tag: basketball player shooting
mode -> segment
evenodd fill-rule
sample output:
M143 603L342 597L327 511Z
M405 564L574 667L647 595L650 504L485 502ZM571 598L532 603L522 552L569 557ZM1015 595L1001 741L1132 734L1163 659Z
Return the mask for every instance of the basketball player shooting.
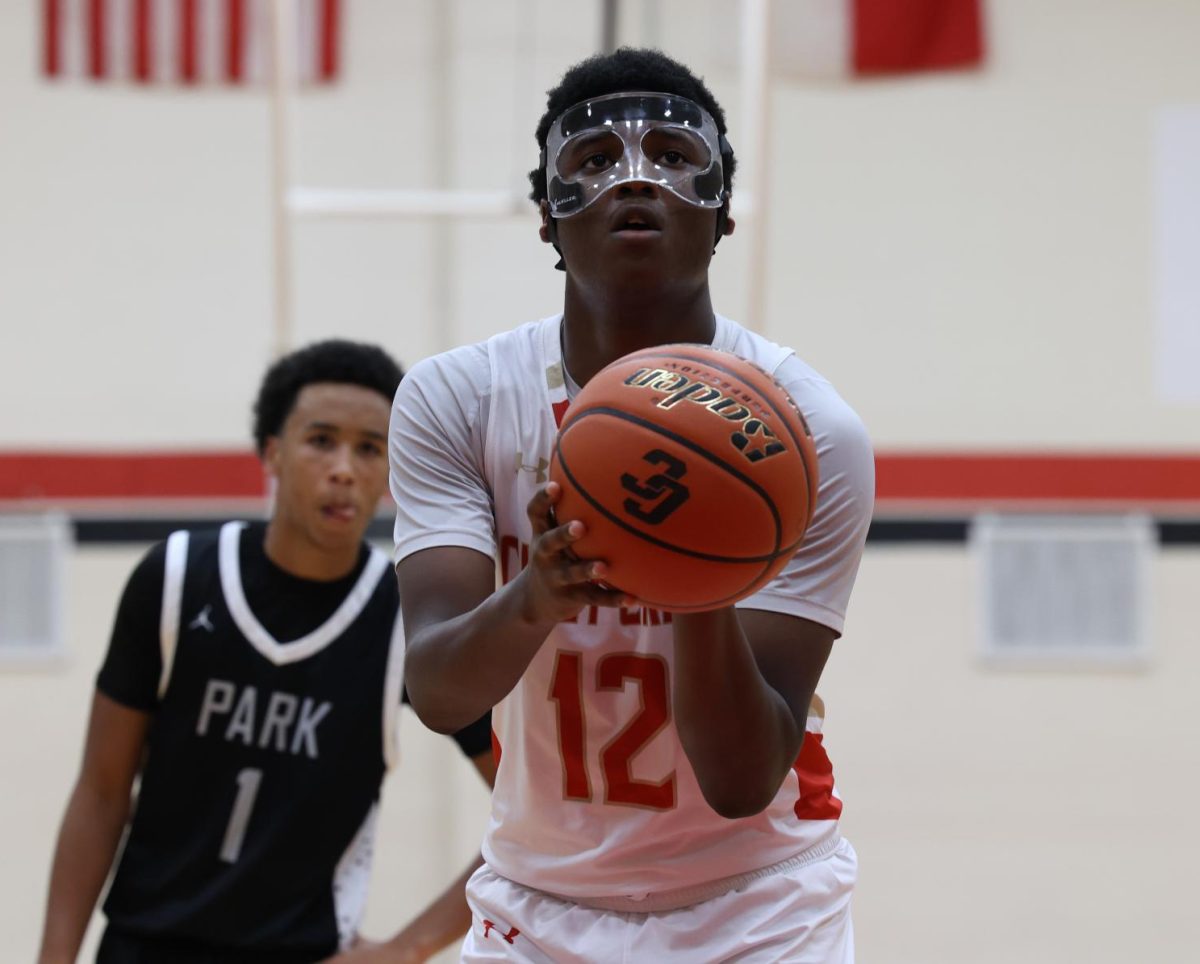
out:
M401 705L403 654L398 592L385 555L363 542L366 529L387 484L387 414L402 372L388 355L374 346L329 340L281 358L266 374L255 407L255 440L277 492L267 524L228 523L218 531L176 532L144 556L126 585L93 701L83 763L58 837L40 957L42 964L73 961L128 822L128 836L104 906L109 923L96 958L102 964L284 964L316 961L354 945L366 895L375 820L383 775L396 758L396 724ZM470 926L462 875L385 947L391 961L424 961ZM455 729L455 739L489 783L494 775L487 709ZM137 806L130 821L132 783L140 773Z
M862 422L828 382L794 354L713 311L707 275L716 244L735 231L728 204L735 163L720 105L691 70L656 51L623 49L573 66L553 91L536 134L542 161L530 177L541 214L541 239L558 250L566 279L562 313L419 363L402 385L393 408L390 439L392 490L397 503L396 558L409 643L407 677L414 709L433 729L452 733L492 707L500 757L484 859L466 888L474 919L463 949L463 961L762 961L847 962L854 959L850 907L857 857L838 831L841 806L822 744L817 684L843 622L873 506L873 459ZM563 491L545 477L558 426L575 394L606 365L635 350L677 342L701 343L742 356L781 384L812 429L821 484L805 541L775 578L735 606L675 614L639 604L637 586L608 587L606 559L578 559L570 549L586 532L580 520L554 516Z

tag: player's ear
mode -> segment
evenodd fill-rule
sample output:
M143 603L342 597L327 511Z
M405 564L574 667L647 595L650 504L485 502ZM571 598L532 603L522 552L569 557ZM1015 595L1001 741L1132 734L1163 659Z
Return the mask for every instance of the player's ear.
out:
M280 441L278 436L267 436L261 456L262 463L268 475L277 478L280 470Z
M723 227L723 235L728 236L733 234L736 226L734 218L727 215Z
M543 243L552 243L550 224L550 210L548 201L543 200L539 202L539 212L541 220L541 224L539 230L539 237Z

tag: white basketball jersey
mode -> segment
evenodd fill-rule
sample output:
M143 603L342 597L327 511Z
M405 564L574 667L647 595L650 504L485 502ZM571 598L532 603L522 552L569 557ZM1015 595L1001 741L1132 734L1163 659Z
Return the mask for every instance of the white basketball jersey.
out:
M720 817L706 804L671 717L673 645L669 614L643 608L617 610L592 607L551 633L514 689L494 711L493 722L501 757L483 855L497 873L528 886L571 897L636 896L689 887L758 869L810 850L836 846L841 806L814 717L797 763L764 813L735 821ZM720 317L714 346L731 350L777 376L813 424L824 477L827 452L850 449L852 457L820 493L817 512L834 515L824 532L814 518L817 545L744 606L802 615L839 630L870 513L870 454L861 425L829 385L790 352ZM490 368L490 407L483 433L483 473L492 494L499 579L510 582L526 562L532 533L525 506L545 479L557 427L568 405L557 316L496 336L486 344Z

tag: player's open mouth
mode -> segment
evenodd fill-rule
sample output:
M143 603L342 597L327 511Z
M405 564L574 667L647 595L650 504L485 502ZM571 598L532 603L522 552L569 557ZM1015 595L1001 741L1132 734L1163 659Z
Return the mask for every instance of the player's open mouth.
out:
M341 522L349 522L354 520L358 514L357 509L353 504L330 504L322 507L321 511L324 516L333 520Z
M640 234L661 233L660 223L654 214L644 207L629 205L625 206L614 215L611 224L612 233L629 234Z

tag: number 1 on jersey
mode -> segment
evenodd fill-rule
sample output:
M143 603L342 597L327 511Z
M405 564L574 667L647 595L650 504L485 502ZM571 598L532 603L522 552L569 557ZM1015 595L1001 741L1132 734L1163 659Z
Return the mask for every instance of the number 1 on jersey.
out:
M626 653L602 656L596 667L596 691L623 690L627 681L634 681L640 690L641 709L600 751L601 770L604 782L604 803L637 806L666 811L675 806L676 795L674 771L658 782L633 779L630 768L632 758L668 723L670 712L667 664L662 658ZM563 794L565 799L587 801L592 799L591 783L586 759L586 721L584 713L582 659L581 653L562 650L557 653L549 698L557 704L558 737L563 767Z
M238 789L224 837L219 858L226 863L236 863L240 853L248 824L263 774L261 769L253 768L243 768L236 777Z

